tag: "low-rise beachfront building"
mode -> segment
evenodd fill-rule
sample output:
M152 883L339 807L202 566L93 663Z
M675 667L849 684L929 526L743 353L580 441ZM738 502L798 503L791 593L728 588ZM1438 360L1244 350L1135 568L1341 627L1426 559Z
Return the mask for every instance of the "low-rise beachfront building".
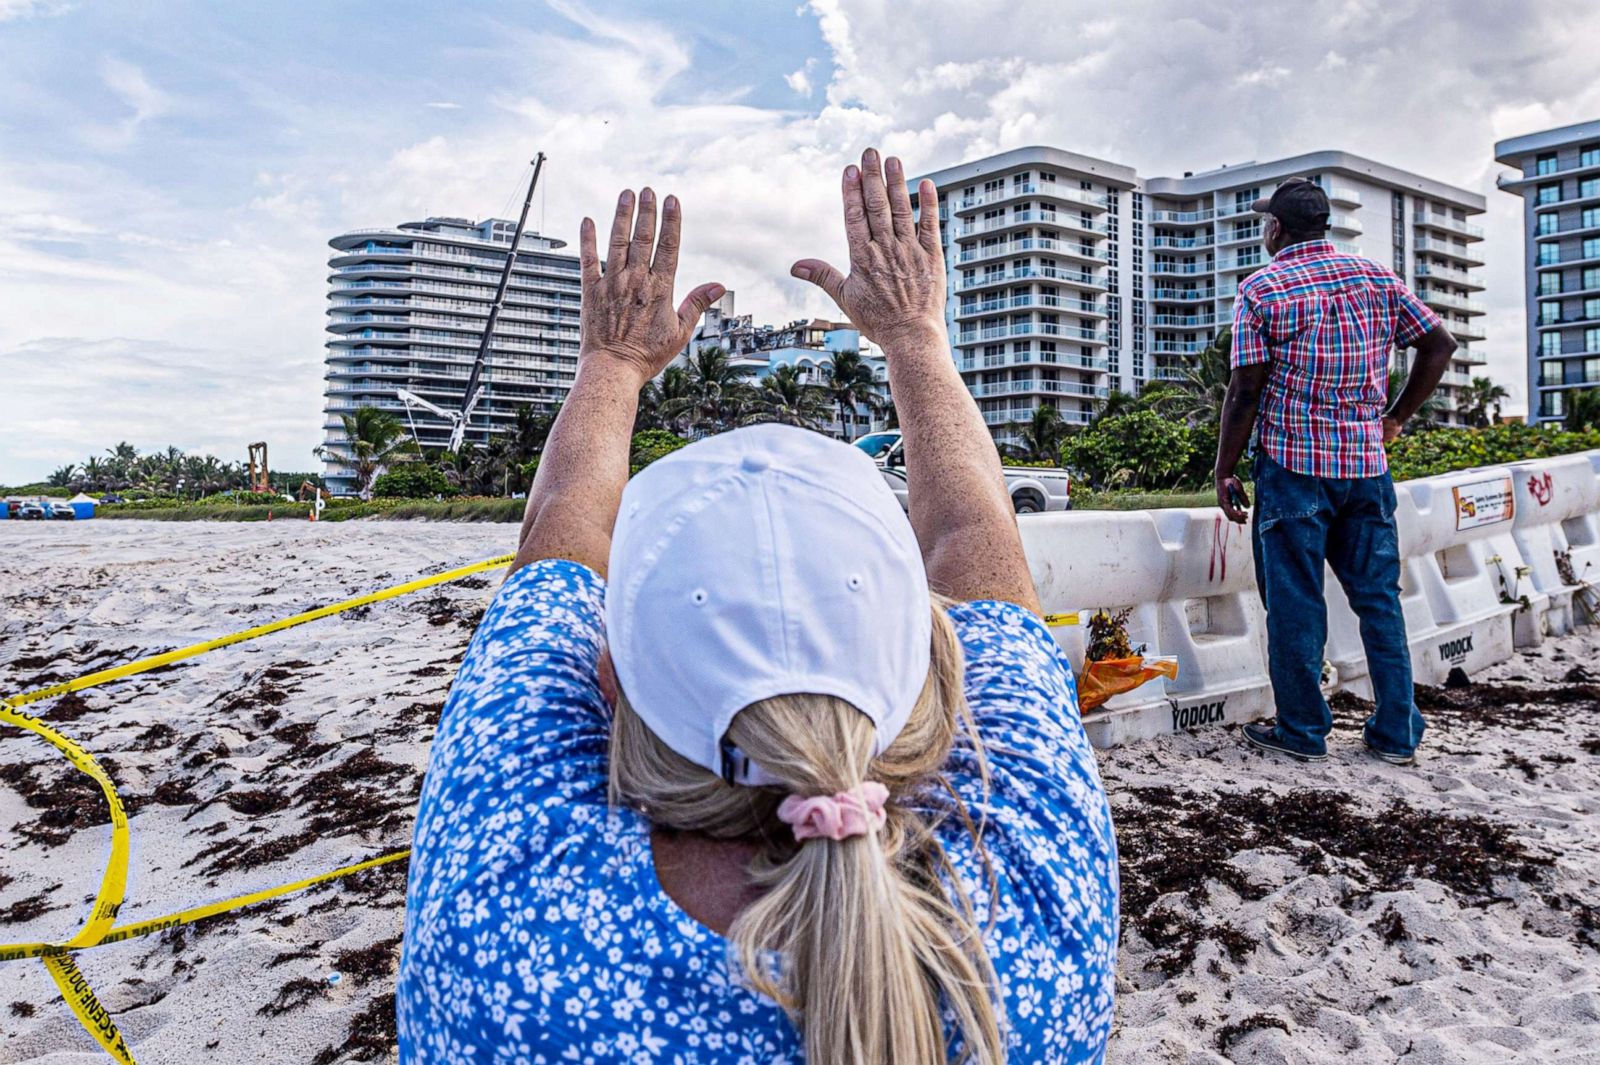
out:
M1495 145L1495 160L1516 170L1516 174L1500 177L1498 187L1523 197L1525 228L1524 268L1527 335L1526 358L1530 422L1564 420L1573 394L1600 386L1600 119L1510 138Z
M822 429L847 441L884 426L890 396L887 367L882 355L850 322L819 319L799 319L782 326L755 325L752 315L737 315L734 292L729 291L707 310L676 363L681 364L703 348L718 347L727 353L732 366L758 382L783 365L795 366L806 384L823 387L835 353L857 352L873 375L878 410L865 403L856 404L853 410L837 415Z
M452 429L451 421L398 396L403 389L450 413L459 410L515 229L515 222L499 219L428 218L388 228L353 230L330 239L325 386L324 448L336 455L349 454L341 416L367 406L395 412L424 448L445 448ZM563 241L524 231L482 377L484 395L470 416L465 440L480 446L512 424L517 407L548 411L560 401L574 380L578 351L580 291L578 258L561 252ZM352 470L328 460L324 474L331 492L347 495L356 489Z
M1290 176L1309 177L1328 193L1332 208L1330 239L1341 248L1388 265L1440 314L1461 345L1441 388L1448 419L1459 420L1458 396L1484 358L1473 345L1484 338L1482 292L1480 227L1468 220L1486 209L1482 195L1341 151L1320 151L1264 163L1252 162L1174 178L1143 178L1130 166L1051 147L1034 145L929 173L938 193L949 286L947 325L959 368L998 440L1011 443L1039 406L1052 404L1069 424L1086 424L1110 389L1136 393L1149 381L1181 376L1186 364L1230 324L1238 283L1269 260L1261 244L1262 222L1249 205Z

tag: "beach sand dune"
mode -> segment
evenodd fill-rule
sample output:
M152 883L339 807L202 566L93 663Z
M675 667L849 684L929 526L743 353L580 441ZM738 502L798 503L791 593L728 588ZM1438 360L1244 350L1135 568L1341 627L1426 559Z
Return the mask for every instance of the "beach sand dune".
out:
M1102 770L1118 816L1126 904L1114 1062L1600 1062L1600 640L1591 629L1494 668L1469 689L1422 693L1432 727L1419 768L1387 767L1360 751L1358 701L1340 698L1331 762L1309 768L1245 752L1234 729L1205 730L1102 752ZM124 923L304 877L406 846L433 727L456 665L497 581L487 574L307 625L163 670L43 704L43 714L101 759L130 807L133 852ZM508 551L512 526L390 523L177 524L103 521L76 525L0 525L0 693L22 691ZM79 964L142 1062L331 1062L393 1059L392 984L402 925L405 866L399 863L208 921L80 954ZM63 938L84 920L105 859L110 830L99 790L38 739L0 728L0 942ZM0 962L0 1063L104 1061L63 1006L41 964Z

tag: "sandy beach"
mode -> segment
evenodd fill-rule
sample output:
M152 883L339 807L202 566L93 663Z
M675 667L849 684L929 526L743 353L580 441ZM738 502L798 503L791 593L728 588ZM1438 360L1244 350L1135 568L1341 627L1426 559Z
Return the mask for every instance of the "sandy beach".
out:
M1592 628L1515 657L1460 689L1419 693L1431 726L1418 767L1388 767L1361 751L1359 701L1341 696L1330 762L1312 767L1243 750L1236 729L1214 728L1102 752L1101 768L1116 811L1123 859L1124 929L1113 1062L1600 1062L1600 636ZM430 737L457 661L497 582L486 575L385 602L42 705L41 714L101 759L130 808L133 855L123 923L297 879L407 846ZM511 550L514 526L399 523L0 523L0 693L27 690ZM194 925L81 953L79 965L142 1062L332 1062L393 1060L393 971L401 937L405 865L397 864ZM0 942L58 939L80 927L99 881L110 833L99 790L38 739L0 728ZM0 1062L92 1063L107 1060L76 1025L38 961L0 962Z

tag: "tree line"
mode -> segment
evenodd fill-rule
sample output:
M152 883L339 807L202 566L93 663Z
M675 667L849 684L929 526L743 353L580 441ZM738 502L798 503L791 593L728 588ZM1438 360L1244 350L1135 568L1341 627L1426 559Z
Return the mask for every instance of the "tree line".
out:
M818 365L815 382L799 367L785 364L758 381L721 347L706 345L681 364L672 365L641 389L634 433L663 432L685 439L769 421L823 431L836 427L847 436L862 409L872 418L892 414L892 407L882 398L869 363L856 351L836 352ZM456 451L420 448L397 416L379 408L363 408L341 416L345 439L339 448L317 448L317 456L352 473L360 495L509 495L527 491L560 407L541 412L529 407L517 408L509 431L492 435L485 444L466 442Z

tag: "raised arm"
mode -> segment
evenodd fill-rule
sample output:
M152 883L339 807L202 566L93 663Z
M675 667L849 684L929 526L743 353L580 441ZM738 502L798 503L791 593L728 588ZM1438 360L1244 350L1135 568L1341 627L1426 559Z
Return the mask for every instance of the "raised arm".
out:
M612 530L629 469L629 451L640 389L684 347L697 320L725 290L718 284L701 284L674 308L672 300L680 240L681 210L675 196L665 197L659 241L655 235L657 206L653 191L647 187L638 196L638 215L634 220L634 193L624 190L618 202L603 273L597 252L595 222L585 217L580 228L582 302L580 348L576 378L548 438L528 500L513 570L542 559L559 558L577 562L605 575Z
M934 184L923 180L919 189L921 219L914 217L901 161L891 156L883 165L875 149L864 152L861 167L847 166L843 176L844 218L850 258L849 276L817 259L796 261L791 273L824 289L862 333L884 350L903 437L911 521L921 547L931 588L954 599L1005 599L1039 613L1040 607L1028 570L996 448L974 400L962 382L948 346L944 318L946 284Z

